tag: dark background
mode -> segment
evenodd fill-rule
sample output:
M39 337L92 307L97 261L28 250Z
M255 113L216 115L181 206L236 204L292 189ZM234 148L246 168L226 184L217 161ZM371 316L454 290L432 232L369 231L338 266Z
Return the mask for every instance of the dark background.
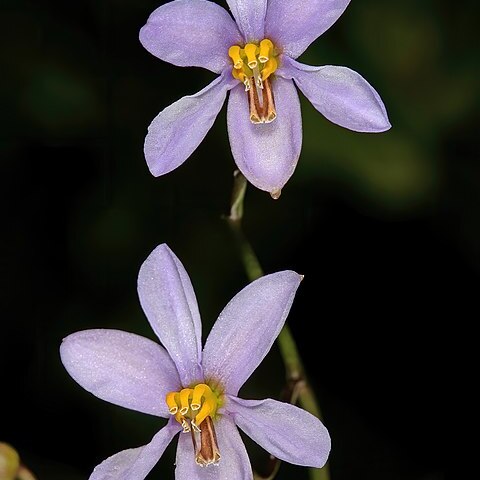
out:
M304 145L297 169L278 202L252 187L247 191L245 229L267 273L291 268L306 275L288 318L334 442L330 460L332 480L441 480L444 475L444 456L452 441L446 427L454 421L445 400L455 373L449 369L453 328L476 317L480 264L478 121L478 6L476 1L354 0L339 21L300 58L306 63L346 65L358 71L374 85L385 101L393 127L387 134L357 134L328 123L303 97ZM142 149L147 126L160 110L185 94L197 92L214 78L209 71L173 67L148 54L138 42L138 31L159 2L90 0L82 2L3 0L0 39L2 109L0 139L2 167L3 246L1 250L3 327L0 333L0 440L12 443L40 480L86 479L95 465L117 451L147 443L164 421L105 403L83 391L68 375L59 361L58 348L64 335L87 328L119 328L154 338L137 300L136 281L139 266L157 244L167 242L189 271L198 298L206 335L224 304L248 282L222 215L228 211L234 165L227 138L224 109L202 145L181 168L157 180L148 173ZM275 347L241 392L245 398L277 397L282 387L282 362ZM172 445L150 478L173 478L174 449ZM278 478L307 478L307 469L283 465ZM248 446L257 463L258 451L250 442Z

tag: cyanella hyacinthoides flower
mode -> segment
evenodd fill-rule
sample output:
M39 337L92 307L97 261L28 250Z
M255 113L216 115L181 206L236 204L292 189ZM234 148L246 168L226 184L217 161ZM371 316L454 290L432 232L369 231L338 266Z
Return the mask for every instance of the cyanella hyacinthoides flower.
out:
M285 321L302 277L293 271L283 271L262 277L248 285L229 302L216 321L202 350L201 337L202 327L194 291L188 275L180 261L164 243L155 249L141 267L138 280L138 290L141 304L150 324L163 346L143 337L122 331L104 329L81 331L68 336L61 345L61 359L68 372L82 387L102 399L127 408L170 419L147 445L123 451L108 458L94 469L89 480L142 480L156 464L175 435L180 432L178 444L175 476L177 480L252 480L253 476L248 456L237 426L275 457L302 466L323 467L330 452L330 437L324 425L313 415L295 406L270 399L260 400L243 400L237 396L239 390L267 354Z
M198 93L181 99L163 110L151 123L145 142L145 156L151 173L155 176L163 175L178 167L192 154L209 131L230 90L227 114L228 131L233 156L239 169L252 184L278 198L282 188L294 172L300 153L302 140L300 103L294 83L321 113L332 122L355 131L364 132L381 132L389 129L390 125L383 102L370 84L357 73L345 67L333 66L311 67L295 61L315 39L324 33L342 14L351 0L227 0L234 19L220 5L204 0L175 0L156 9L140 32L140 41L149 52L161 59L178 66L199 66L221 75Z

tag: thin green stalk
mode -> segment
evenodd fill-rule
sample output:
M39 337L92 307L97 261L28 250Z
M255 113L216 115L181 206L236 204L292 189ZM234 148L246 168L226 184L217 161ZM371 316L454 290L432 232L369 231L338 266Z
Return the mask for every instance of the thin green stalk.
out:
M285 324L277 339L281 355L285 364L287 389L284 395L289 403L294 403L298 402L303 408L321 419L321 412L314 393L307 380L302 362L295 341L287 324ZM227 220L236 241L246 273L250 281L254 281L264 274L258 259L250 243L244 233L241 224L244 212L244 200L247 184L246 178L237 170L235 174L230 213ZM309 469L311 480L330 480L328 464L321 469ZM278 471L279 462L277 459L271 467L271 472L268 477L260 477L256 474L256 478L273 479Z

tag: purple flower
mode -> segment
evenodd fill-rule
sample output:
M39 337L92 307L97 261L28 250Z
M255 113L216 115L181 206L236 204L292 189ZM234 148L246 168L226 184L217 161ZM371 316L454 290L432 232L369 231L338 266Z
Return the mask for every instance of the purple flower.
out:
M220 75L215 80L197 94L184 97L163 110L152 122L145 140L145 156L151 173L156 177L176 169L192 154L209 131L230 90L227 114L228 130L232 152L238 168L252 184L278 198L282 188L293 173L300 154L302 139L300 103L294 83L326 118L339 125L360 132L381 132L391 128L383 102L369 83L357 73L345 67L333 66L311 67L295 61L313 41L331 27L344 11L351 0L227 0L235 21L221 6L205 0L175 0L156 9L140 32L140 41L150 53L174 65L203 67Z
M202 351L201 338L202 327L193 287L183 265L164 243L154 250L141 267L138 280L140 302L151 325L164 347L146 338L125 331L102 329L81 331L68 336L61 345L61 359L68 372L85 389L102 399L127 408L169 419L165 427L160 430L147 445L123 451L108 458L94 469L89 480L143 480L156 463L175 435L181 431L177 447L176 480L253 480L252 471L245 447L238 432L237 426L275 457L297 465L323 467L330 451L330 437L324 425L313 415L295 406L270 399L262 400L244 400L237 397L238 391L267 354L285 321L302 277L293 271L284 271L262 277L241 290L225 307L212 329Z

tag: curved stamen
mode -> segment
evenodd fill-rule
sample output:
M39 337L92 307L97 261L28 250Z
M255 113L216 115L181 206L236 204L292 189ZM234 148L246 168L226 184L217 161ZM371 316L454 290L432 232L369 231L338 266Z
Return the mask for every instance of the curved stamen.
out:
M176 392L169 392L166 396L166 402L169 409L170 414L174 415L177 413L178 409L178 402L177 404L178 397L178 393Z
M178 423L180 423L183 429L183 433L187 433L191 431L190 425L189 424L186 418L178 412L175 414L175 418Z
M205 384L199 384L194 387L192 396L192 400L190 405L192 410L195 411L200 409L202 396L207 392L207 389L211 394L211 391L209 387Z
M189 398L191 394L192 390L190 389L181 389L179 396L181 409L180 407L180 414L185 415L188 411L190 407L189 404Z
M249 43L245 45L244 50L247 57L247 62L248 66L252 69L256 67L258 63L256 57L257 51L257 47L255 44Z
M263 39L260 43L258 61L259 59L260 63L265 63L269 60L274 48L273 43L268 39Z
M166 396L166 402L170 413L175 416L176 421L182 426L184 433L189 432L193 434L202 433L201 424L208 418L210 422L215 415L219 404L219 398L212 390L208 384L200 383L191 388L185 388L178 392L169 392ZM213 423L211 428L213 431Z
M241 69L243 64L243 61L241 57L241 50L239 46L235 45L234 45L229 48L229 52L228 53L234 64L234 68L237 69Z
M200 426L207 416L211 417L215 414L217 406L217 398L209 388L210 392L205 392L205 399L202 406L200 410L195 417L194 421L197 426Z
M261 79L265 81L272 73L276 71L278 64L277 60L273 57L272 57L265 63L264 67L261 72Z
M251 87L249 79L246 74L242 71L241 70L233 69L232 72L233 77L242 82L245 86L245 91L249 91Z

